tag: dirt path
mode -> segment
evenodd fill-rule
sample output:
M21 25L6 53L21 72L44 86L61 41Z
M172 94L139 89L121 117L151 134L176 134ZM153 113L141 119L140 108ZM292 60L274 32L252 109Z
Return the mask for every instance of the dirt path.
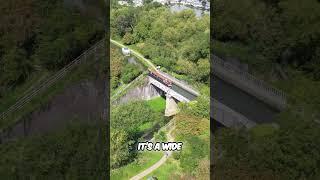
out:
M149 60L143 57L145 56L142 55L138 52L128 47L133 55L141 59L146 63L148 67L155 69L156 69L155 65ZM122 48L125 47L126 47L126 46L117 41L110 39L110 42L117 46Z
M153 165L147 169L142 172L131 178L129 179L132 180L139 180L146 176L158 168L165 163L168 158L172 155L172 151L168 151L165 153L169 154L167 156L165 155L157 162ZM168 142L172 142L174 139L171 135L172 130L173 132L174 127L175 126L173 126L170 131L169 131L167 135L168 139Z

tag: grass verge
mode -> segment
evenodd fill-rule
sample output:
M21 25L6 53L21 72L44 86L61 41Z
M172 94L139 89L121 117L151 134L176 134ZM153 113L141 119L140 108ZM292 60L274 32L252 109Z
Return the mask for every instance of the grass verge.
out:
M152 109L153 110L157 112L164 112L166 104L166 100L165 99L161 97L158 97L147 101L147 103Z
M143 180L147 180L149 176L150 177L155 177L160 180L164 180L175 179L176 175L179 175L182 170L181 169L179 166L179 162L171 157L164 163L164 164L154 171L145 177L144 176Z
M155 152L151 151L151 152L146 151L144 152L139 153L137 159L133 162L129 164L118 169L112 170L111 173L111 179L122 180L127 180L143 171L151 166L161 159L161 158L163 155L163 153L159 152Z

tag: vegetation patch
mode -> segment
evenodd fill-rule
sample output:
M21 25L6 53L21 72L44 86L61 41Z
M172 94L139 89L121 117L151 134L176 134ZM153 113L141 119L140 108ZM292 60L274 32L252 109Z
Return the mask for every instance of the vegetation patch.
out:
M111 168L114 169L119 168L129 163L135 159L137 154L135 150L135 144L138 140L147 130L147 128L152 127L157 124L161 123L163 124L164 119L163 114L159 112L155 112L145 101L134 101L129 103L117 106L113 106L111 110L111 164Z
M205 15L201 18L197 18L192 10L187 10L177 13L173 13L167 8L151 3L139 8L122 6L113 8L111 12L111 37L117 39L141 53L144 57L151 60L154 64L165 68L169 71L179 74L187 76L189 80L205 83L209 83L210 64L209 63L209 48L210 20L208 15Z
M147 101L147 103L154 111L159 112L164 112L166 104L166 100L162 97L158 97Z
M106 132L105 126L101 125L97 126L88 124L76 123L71 123L66 128L51 134L20 139L16 141L4 144L0 144L0 176L4 179L10 179L14 178L19 179L29 178L44 179L52 178L57 179L68 179L72 178L79 179L95 179L106 178L107 157L106 151L104 151L105 143L102 138Z
M165 164L164 164L160 167L148 175L144 178L142 179L147 180L148 178L149 177L155 177L159 179L174 180L179 178L181 174L181 169L178 161L173 159L174 158L169 158L166 162Z
M128 58L121 54L121 49L117 47L112 46L111 51L110 49L111 55L111 67L111 91L112 93L116 92L116 89L120 88L128 84L140 75L144 69L143 65L142 67L137 61L136 64L128 62ZM133 61L135 61L134 58Z
M126 180L138 174L151 166L161 159L163 155L163 153L159 152L152 152L146 151L144 152L138 153L137 157L134 161L129 164L118 169L115 169L111 171L111 175L112 179L122 180Z

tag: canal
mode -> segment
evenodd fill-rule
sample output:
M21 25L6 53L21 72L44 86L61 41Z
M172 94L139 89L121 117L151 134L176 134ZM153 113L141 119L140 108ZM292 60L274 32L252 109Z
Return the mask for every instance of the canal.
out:
M259 100L253 96L226 82L215 76L211 79L211 97L212 97L230 108L248 118L248 119L257 123L270 123L274 121L276 116L279 112L275 109ZM214 107L210 110L214 112Z

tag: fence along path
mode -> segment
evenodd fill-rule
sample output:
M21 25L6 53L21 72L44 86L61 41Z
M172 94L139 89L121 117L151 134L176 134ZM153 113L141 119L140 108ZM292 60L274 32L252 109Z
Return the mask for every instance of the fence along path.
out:
M231 64L226 62L220 58L212 54L213 58L213 73L217 75L219 77L225 80L228 79L233 84L235 84L240 88L249 93L254 95L259 99L260 99L273 106L280 110L284 109L286 106L286 94L283 92L267 84L263 81L246 72L242 71L235 67Z
M10 107L4 112L0 114L0 120L4 120L5 119L12 113L20 109L25 105L31 101L33 97L34 97L44 90L50 87L55 83L62 78L72 69L76 66L86 61L88 56L96 53L101 50L104 50L104 39L103 39L98 42L92 46L75 59L67 65L61 69L53 75L49 77L41 83L38 85L32 88L29 93L27 93L21 98L13 105Z

